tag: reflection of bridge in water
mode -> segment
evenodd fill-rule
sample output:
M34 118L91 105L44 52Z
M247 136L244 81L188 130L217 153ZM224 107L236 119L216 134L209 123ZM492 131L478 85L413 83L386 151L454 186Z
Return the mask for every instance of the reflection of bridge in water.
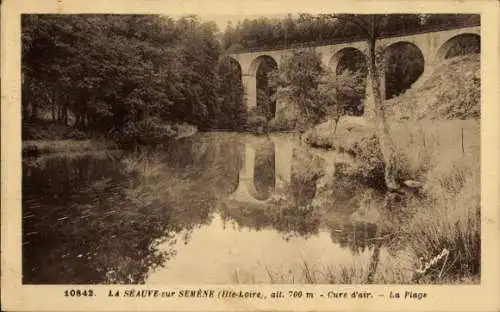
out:
M234 221L238 226L259 230L266 228L276 230L287 235L293 233L305 237L323 231L329 234L332 242L344 248L349 248L354 254L375 247L376 224L369 222L351 220L350 215L359 209L358 200L335 198L335 204L339 207L339 211L315 209L324 205L325 194L330 198L329 188L334 180L335 164L350 162L346 155L322 152L302 146L289 137L271 136L245 139L239 149L240 167L237 184L233 184L233 192L221 202L221 217L224 223L228 220ZM321 187L326 187L327 193L320 192Z
M291 183L292 177L292 166L294 151L294 143L288 138L270 137L272 138L259 139L249 142L245 142L241 154L241 158L238 185L236 189L227 199L231 201L262 204L267 202L271 197L272 193L278 192ZM266 174L268 179L262 179ZM256 182L259 182L259 187L256 186ZM272 180L268 177L272 175Z
M244 141L240 154L240 167L237 187L226 200L247 203L263 204L269 201L274 195L285 196L284 192L288 186L294 185L298 187L297 183L301 184L305 181L299 181L301 177L297 174L297 170L313 160L321 162L321 170L325 174L314 181L308 181L321 188L333 174L336 161L346 162L345 156L328 154L311 150L300 146L299 142L290 139L290 137L272 136L271 137L259 138L254 137L250 140Z

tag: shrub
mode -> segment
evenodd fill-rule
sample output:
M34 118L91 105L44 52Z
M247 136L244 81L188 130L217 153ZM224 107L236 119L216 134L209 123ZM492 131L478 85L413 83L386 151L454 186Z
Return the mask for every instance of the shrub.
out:
M178 128L177 126L174 131L173 126L164 123L162 120L156 118L153 118L142 121L137 124L137 129L139 133L139 140L143 143L155 143L163 141L173 137L177 134Z
M178 133L173 129L171 125L163 124L163 121L158 119L150 119L137 122L128 121L121 129L112 133L111 139L119 143L123 146L134 146L138 144L159 144L175 136Z
M274 131L286 131L295 129L297 125L297 118L300 113L293 104L289 104L284 107L276 112L274 119L271 120L269 124L270 129Z
M381 151L379 141L377 136L374 133L373 135L364 137L354 143L347 151L356 158L356 171L358 176L367 184L377 186L384 185L384 175L385 165Z
M75 132L74 135L78 137L82 136L74 131L79 131L71 127L49 121L43 120L38 120L34 122L24 122L22 129L22 138L25 140L55 140L66 139L71 133Z
M73 130L65 134L64 137L66 139L83 140L87 139L87 135L83 132L77 129L73 129Z
M333 137L318 133L320 132L315 128L312 128L305 132L303 139L305 143L313 147L318 148L323 148L330 149L334 148L333 140Z
M288 120L285 118L281 117L277 117L271 120L268 125L270 130L273 131L286 131L293 130L295 127L295 120Z
M247 130L250 131L261 133L263 133L267 131L267 126L268 122L264 116L251 116L247 118Z

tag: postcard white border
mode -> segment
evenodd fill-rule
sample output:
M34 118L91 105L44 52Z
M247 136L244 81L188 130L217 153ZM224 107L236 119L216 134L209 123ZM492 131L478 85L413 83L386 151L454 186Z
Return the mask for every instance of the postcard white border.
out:
M248 311L255 310L278 311L322 311L337 310L360 311L492 311L500 309L499 298L499 212L500 127L499 78L500 67L499 56L500 2L475 0L463 1L369 1L295 0L186 0L182 1L152 0L3 0L1 11L1 77L2 105L1 118L2 134L1 138L2 242L2 307L6 310L26 311L119 310L184 311L207 310ZM481 13L482 114L481 131L482 272L480 285L421 286L417 285L206 285L167 286L155 285L132 286L82 285L80 289L93 288L99 296L92 298L68 298L63 295L64 289L75 289L75 285L49 286L27 286L21 284L21 142L20 93L20 13L124 13L182 15L187 14L240 15L281 14L290 12L320 13L324 12L351 13ZM264 291L296 289L322 291L334 290L343 291L363 290L387 294L391 290L403 291L407 290L429 292L429 297L424 300L390 300L386 298L369 300L280 300L271 301L227 299L223 300L181 299L144 299L110 298L106 296L109 289L151 288L168 289L198 288L220 289L226 287L241 290L260 290Z

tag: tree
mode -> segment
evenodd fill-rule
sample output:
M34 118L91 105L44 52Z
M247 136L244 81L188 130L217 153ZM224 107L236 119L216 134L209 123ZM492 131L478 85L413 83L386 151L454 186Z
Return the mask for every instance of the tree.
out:
M321 119L324 115L324 111L322 106L319 101L319 93L318 88L324 70L321 63L321 57L313 48L308 50L294 51L290 55L283 58L278 71L274 72L271 79L271 84L278 86L277 97L287 101L295 105L302 117L306 123L315 123Z
M257 89L257 106L254 111L257 115L264 116L267 121L271 120L274 116L275 110L275 104L274 97L269 95L267 92L261 89Z
M341 116L350 115L357 115L364 110L362 110L362 98L364 97L366 84L366 75L361 71L352 72L352 71L345 69L342 73L337 75L333 71L329 71L324 75L321 83L319 86L319 90L321 97L321 101L324 105L327 114L332 118L335 123L334 134Z
M233 113L223 109L219 94L228 88L221 88L219 66L220 47L216 35L217 30L215 23L201 23L194 15L176 20L164 16L142 15L22 15L22 55L23 93L22 103L23 121L36 120L50 110L53 121L100 134L118 130L156 123L161 126L179 122L188 122L203 128L216 126L220 115Z
M246 114L246 110L244 100L244 91L241 79L241 70L237 62L229 57L223 57L219 63L218 72L220 81L218 93L220 102L219 105L223 109L217 121L218 128L231 129L237 129L245 124Z
M347 22L358 28L362 33L367 42L368 48L368 73L371 84L374 97L375 115L378 125L378 136L381 149L384 158L385 168L385 184L388 189L398 189L399 185L396 181L396 171L395 162L396 154L394 145L389 130L389 126L382 97L380 86L380 62L381 56L376 49L376 43L379 36L379 32L383 25L387 25L391 19L391 15L378 15L370 14L366 15L356 14L336 14L331 17Z

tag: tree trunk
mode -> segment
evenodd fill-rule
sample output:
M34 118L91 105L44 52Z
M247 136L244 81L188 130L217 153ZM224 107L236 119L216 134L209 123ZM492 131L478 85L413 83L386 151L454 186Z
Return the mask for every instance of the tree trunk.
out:
M80 126L81 122L81 116L80 112L76 111L75 112L75 127L78 128Z
M32 99L31 105L32 103L31 119L32 121L36 121L38 116L38 109L36 101Z
M22 86L22 91L21 95L22 99L21 101L22 107L22 120L29 120L30 116L29 115L29 104L31 100L30 85L26 82L24 82Z
M369 40L369 59L368 63L369 67L369 79L371 80L373 92L376 120L378 125L377 129L381 151L383 155L385 164L385 183L388 189L398 189L399 185L395 180L395 149L389 130L389 125L387 121L380 88L380 79L376 61L376 49L375 51L376 37L374 32Z
M82 129L84 129L84 130L88 128L89 124L89 114L87 110L85 110L83 117L83 125Z
M335 122L333 134L335 134L337 129L340 118L340 116L336 118L335 117L334 122Z
M57 120L60 124L62 120L62 107L60 102L59 100L56 106L57 108Z
M63 124L66 126L68 126L68 108L66 100L65 103L63 105Z
M53 96L51 105L52 121L55 122L56 120L56 110L57 94L57 90L54 90L53 92Z
M382 241L377 241L374 248L372 256L370 260L369 269L368 267L367 283L369 284L373 284L376 273L380 258L380 250L382 245Z

